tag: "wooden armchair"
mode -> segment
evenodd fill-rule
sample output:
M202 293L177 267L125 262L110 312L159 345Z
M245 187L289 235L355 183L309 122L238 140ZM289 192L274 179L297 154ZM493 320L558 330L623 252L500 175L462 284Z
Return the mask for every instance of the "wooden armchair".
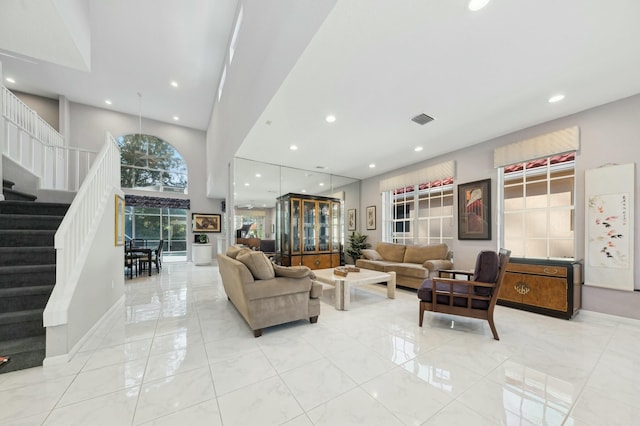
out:
M430 311L487 320L489 324L495 340L500 340L494 324L493 314L501 284L503 280L510 255L510 251L502 248L498 254L493 251L483 251L478 254L475 270L472 280L459 280L447 278L433 278L424 282L419 289L417 294L420 301L419 326L422 326L425 311Z

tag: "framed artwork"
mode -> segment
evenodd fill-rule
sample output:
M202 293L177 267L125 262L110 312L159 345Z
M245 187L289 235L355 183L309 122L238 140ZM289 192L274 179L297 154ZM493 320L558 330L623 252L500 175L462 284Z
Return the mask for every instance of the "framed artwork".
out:
M491 179L487 179L474 182L462 184L458 185L458 240L491 240Z
M355 231L356 229L356 209L349 209L348 212L347 216L347 220L348 228L347 226L348 231Z
M369 230L375 230L376 228L376 207L374 206L368 206L366 209L366 229Z
M221 233L221 214L208 214L192 213L192 228L193 232L212 232Z
M118 195L115 195L115 217L114 238L114 242L115 246L121 246L125 244L125 199Z

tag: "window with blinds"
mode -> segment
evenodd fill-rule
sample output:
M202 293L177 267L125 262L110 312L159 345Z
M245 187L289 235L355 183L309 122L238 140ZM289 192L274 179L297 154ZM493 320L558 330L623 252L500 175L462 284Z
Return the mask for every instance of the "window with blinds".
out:
M383 237L383 241L404 244L429 244L446 243L450 245L454 234L454 213L453 176L428 182L404 187L386 192L383 198L388 216Z
M513 257L542 258L574 258L575 186L575 152L571 152L530 161L500 167L501 179L503 183L503 246L511 250Z

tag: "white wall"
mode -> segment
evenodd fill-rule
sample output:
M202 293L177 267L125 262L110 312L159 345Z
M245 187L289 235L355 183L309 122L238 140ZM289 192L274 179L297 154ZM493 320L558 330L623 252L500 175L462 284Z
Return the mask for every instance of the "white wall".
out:
M381 240L381 198L378 185L381 179L448 160L456 160L456 184L491 178L493 199L492 214L492 241L460 241L455 238L451 245L455 255L456 268L473 268L477 251L484 249L496 249L498 245L498 209L496 193L497 186L497 172L493 167L493 150L497 147L573 126L579 126L581 147L576 157L576 250L578 259L584 259L584 223L585 219L584 180L585 171L610 163L623 164L633 162L637 163L640 158L640 145L637 138L640 133L640 95L631 97L499 137L468 148L431 159L406 168L362 181L362 197L358 219L363 218L364 208L370 205L377 205L377 223L375 231L364 231L373 245ZM640 292L627 292L583 286L583 309L640 319L640 311L636 308L640 302ZM634 236L635 252L634 265L640 264L640 238L637 230L640 224L640 209L636 208L635 214L636 232ZM640 186L636 172L635 199L638 206ZM636 267L634 282L637 289L640 274Z
M188 170L188 194L163 193L123 189L124 193L159 197L191 199L191 212L214 214L221 213L221 199L211 199L206 196L206 141L205 132L180 126L142 118L142 133L156 136L171 144L180 154L186 163ZM115 138L128 134L135 134L139 132L139 117L76 103L70 103L70 146L98 150L102 146L105 132L110 132ZM188 259L190 259L192 236L191 227L187 226L188 231L187 238ZM211 234L211 237L218 237L220 234ZM187 217L188 225L191 217Z
M123 246L115 246L114 237L114 226L115 218L114 197L117 192L113 192L105 202L105 208L102 216L97 223L96 234L90 245L87 261L81 273L75 290L66 310L67 316L67 323L62 325L47 327L47 359L55 357L73 355L73 351L81 340L94 325L124 294L124 268L123 263L124 255Z
M309 0L281 1L245 0L239 2L243 8L243 23L238 37L234 59L228 70L224 89L220 102L215 103L207 133L207 192L211 197L226 198L231 209L233 198L228 196L228 171L235 153L256 121L334 5L337 0L327 0L321 1Z

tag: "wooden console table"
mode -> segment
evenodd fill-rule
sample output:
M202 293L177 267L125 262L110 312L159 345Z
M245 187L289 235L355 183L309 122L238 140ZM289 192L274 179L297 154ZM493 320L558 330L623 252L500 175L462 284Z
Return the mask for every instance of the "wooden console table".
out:
M511 258L507 266L506 273L500 291L497 303L506 306L560 318L570 319L577 313L581 306L582 266L579 261L548 260L538 259Z

